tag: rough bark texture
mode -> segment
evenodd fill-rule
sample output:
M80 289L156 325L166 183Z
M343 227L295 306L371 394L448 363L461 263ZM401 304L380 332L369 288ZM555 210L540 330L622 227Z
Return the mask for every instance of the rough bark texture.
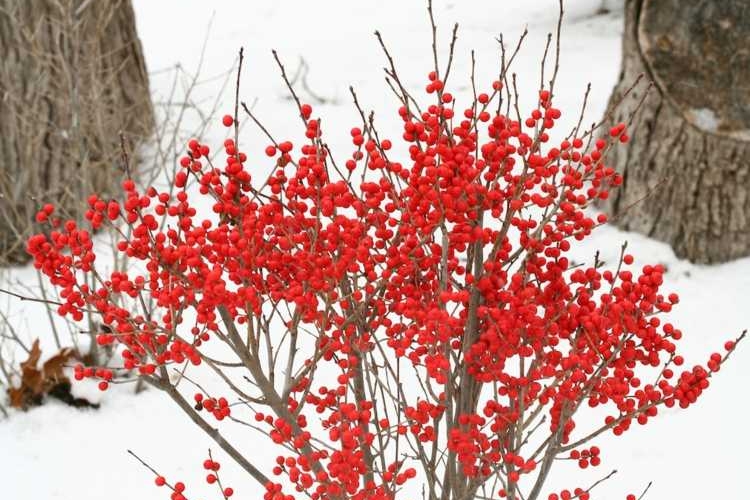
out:
M37 228L33 222L35 212L43 202L53 202L63 214L77 218L81 216L87 195L94 192L107 196L122 179L120 156L120 133L124 134L130 144L138 145L153 128L153 112L150 100L148 78L136 29L133 10L129 0L0 0L0 182L0 264L25 262L24 240Z
M637 116L628 148L615 148L610 158L614 167L623 174L624 184L603 205L621 227L639 232L669 243L678 256L702 263L722 262L750 254L750 3L745 0L627 0L621 75L610 102L615 104L641 73L654 82L654 88ZM634 98L625 100L615 113L615 121L626 121L641 98L637 89Z

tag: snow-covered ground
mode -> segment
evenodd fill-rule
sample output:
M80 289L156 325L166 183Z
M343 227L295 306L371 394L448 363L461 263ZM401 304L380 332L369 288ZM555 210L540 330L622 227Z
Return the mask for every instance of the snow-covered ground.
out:
M372 32L380 30L396 61L405 85L419 94L431 65L429 27L424 0L380 0L369 2L267 0L263 1L134 0L139 30L150 72L156 101L166 100L172 82L168 69L179 62L186 70L195 70L207 39L195 101L209 109L217 95L224 95L222 115L233 101L231 85L219 94L242 45L247 59L240 94L277 137L297 136L296 118L269 50L276 48L292 74L303 57L309 69L307 80L310 89L329 103L317 106L331 149L349 152L348 130L359 121L347 89L353 84L365 109L374 109L382 135L397 135L396 104L385 84L381 68L386 63ZM216 491L205 486L201 464L211 443L170 401L151 390L135 397L123 388L107 392L100 411L80 411L54 402L0 422L0 500L110 500L167 498L167 492L154 488L152 475L125 452L130 448L170 478L187 480L190 490L204 498L216 498ZM572 476L589 478L587 485L617 467L619 473L596 490L593 498L615 500L653 481L647 500L722 498L726 500L745 500L750 434L747 424L750 346L743 345L696 406L686 411L663 411L662 417L620 439L604 439L604 467ZM682 348L689 362L705 362L709 353L750 325L750 258L708 268L677 260L666 245L605 226L574 253L580 260L589 259L597 249L612 259L625 239L640 261L667 264L667 287L680 293L682 300L671 316L685 333ZM539 82L539 62L547 35L557 24L557 0L436 0L435 10L446 51L452 23L461 25L451 80L459 97L468 90L469 50L476 50L478 83L490 84L498 62L497 34L502 33L511 44L527 26L530 34L514 67L530 99ZM570 0L566 8L557 103L575 121L587 82L593 83L586 122L600 117L619 70L622 13L594 16L601 0ZM43 346L52 346L43 307L2 299L0 305L25 338L43 336ZM222 480L236 488L237 498L257 498L260 490L225 459ZM241 137L246 149L260 155L265 142L256 129L247 127ZM37 277L28 269L13 269L6 277L34 286ZM218 145L226 130L216 125L202 139ZM564 469L553 478L556 483L569 484L562 475L574 469ZM196 116L190 116L185 130L197 124ZM253 459L264 460L262 448ZM93 392L84 385L79 391Z

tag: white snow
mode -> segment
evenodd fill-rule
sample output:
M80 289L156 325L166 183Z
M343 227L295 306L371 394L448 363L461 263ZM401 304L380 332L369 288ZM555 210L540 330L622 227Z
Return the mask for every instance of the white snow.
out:
M429 27L424 0L384 0L365 2L271 0L263 2L186 0L176 1L134 0L139 31L152 77L152 91L157 101L166 99L171 86L171 73L158 71L179 64L188 71L196 70L204 42L207 38L200 85L195 89L194 101L209 109L217 96L221 101L220 115L228 111L233 98L232 86L221 89L242 45L247 59L240 94L277 137L297 136L296 112L288 101L270 50L276 48L291 74L303 57L309 68L307 81L313 93L333 100L333 104L315 105L331 148L349 154L348 130L359 122L347 89L353 84L365 109L374 109L382 135L398 136L396 105L383 79L384 58L372 33L380 29L408 89L419 92L431 67ZM201 465L212 443L168 400L153 390L133 397L130 385L107 392L98 411L81 411L53 402L0 422L0 500L111 500L168 498L168 491L155 488L152 475L125 452L130 448L172 480L186 480L192 498L219 498L216 491L205 484ZM747 500L746 479L750 433L747 425L750 347L743 344L698 404L686 411L663 411L660 418L619 438L604 438L602 468L581 472L567 466L559 467L552 479L557 486L586 486L615 468L620 472L596 490L592 498L622 500L627 492L640 492L650 480L654 483L645 499ZM708 268L678 260L666 245L605 226L574 252L578 260L591 259L597 249L604 259L615 258L624 239L639 262L667 264L666 288L679 292L682 300L671 316L684 332L682 348L689 362L706 362L708 355L749 325L750 258ZM499 32L512 45L526 26L530 33L515 67L523 94L532 99L539 80L539 63L547 34L556 27L557 0L497 1L451 1L434 2L444 55L453 22L460 23L457 57L450 81L460 97L469 91L469 51L476 50L478 83L488 85L497 69ZM622 13L594 16L602 0L570 0L566 8L557 99L570 124L575 122L587 82L592 84L585 124L600 118L619 70ZM48 353L53 344L43 307L2 298L0 306L26 340L39 335ZM213 447L222 465L222 480L236 490L236 498L259 497L259 487ZM262 448L264 442L237 426L226 425L222 430L247 443L258 463L273 455ZM243 148L260 156L265 141L257 130L248 126L242 133ZM36 287L36 274L26 268L7 271L6 280ZM226 131L218 125L202 136L208 143L219 144ZM184 130L198 126L198 116L187 116ZM85 384L76 390L97 393ZM616 9L619 2L605 2Z
M719 121L714 111L708 108L699 108L688 111L693 123L702 130L710 132L714 132L718 131Z

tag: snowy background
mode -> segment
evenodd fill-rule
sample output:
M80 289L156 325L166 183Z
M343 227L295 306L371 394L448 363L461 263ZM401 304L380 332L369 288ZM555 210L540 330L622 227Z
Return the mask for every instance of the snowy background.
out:
M168 100L177 63L186 71L200 73L200 84L193 89L193 101L209 112L219 97L219 115L232 111L233 83L226 80L242 45L247 60L240 94L275 136L293 139L298 133L295 109L288 100L270 51L275 48L292 74L304 57L309 89L329 103L314 105L333 151L349 152L349 129L359 121L347 89L353 84L365 109L375 109L381 135L398 137L396 103L385 84L382 71L385 60L372 32L380 29L408 89L419 94L431 68L429 26L424 0L380 0L368 2L267 0L263 1L134 0L139 32L151 77L152 92L156 103ZM111 500L168 498L168 491L153 487L153 476L125 452L131 448L170 479L186 481L192 498L217 498L215 489L205 486L201 464L211 443L167 398L151 390L134 397L130 386L107 392L98 411L80 411L55 402L0 421L0 500ZM746 478L750 437L747 420L750 379L750 346L743 345L717 376L699 403L686 411L662 410L661 417L619 439L603 439L603 466L585 471L562 468L553 479L560 486L586 486L616 467L618 474L594 491L595 499L624 499L625 493L640 491L653 480L647 500L747 499ZM681 346L688 365L708 360L708 355L750 325L750 258L707 268L678 260L666 245L605 226L573 253L578 260L590 260L596 250L613 259L625 239L640 262L663 263L668 267L665 288L679 292L682 300L670 317L685 333ZM453 22L461 25L451 83L459 98L468 90L470 50L476 50L477 81L488 85L497 70L499 32L512 45L526 26L530 34L514 67L527 96L532 98L539 81L539 64L546 37L557 23L557 0L436 1L435 12L446 51ZM600 118L619 71L622 14L616 7L611 14L595 15L601 0L569 0L566 8L557 101L570 123L576 119L587 82L593 83L586 122ZM0 307L25 340L40 336L44 347L52 347L43 307L1 298ZM216 457L223 462L222 481L234 487L236 498L260 498L258 487L218 452ZM246 127L240 137L245 149L261 158L265 142L256 128ZM36 275L29 268L6 271L4 280L36 286ZM216 120L201 140L219 145L227 131ZM186 130L199 125L199 117L192 113L181 126ZM260 446L252 460L262 464L266 455ZM242 440L245 430L228 428L227 433ZM76 390L101 397L85 383Z

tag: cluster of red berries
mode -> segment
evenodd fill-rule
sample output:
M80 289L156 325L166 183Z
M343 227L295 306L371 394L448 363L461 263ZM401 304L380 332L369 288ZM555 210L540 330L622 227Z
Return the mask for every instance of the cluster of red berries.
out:
M99 379L98 388L103 391L107 390L111 381L112 381L114 375L112 370L103 368L84 367L81 363L74 365L74 379L80 381L86 378L95 378Z
M581 450L571 450L570 455L570 459L577 461L580 468L585 469L590 465L594 467L599 466L601 463L599 446L591 446L590 448Z
M590 493L581 488L576 488L572 491L565 489L558 493L552 493L547 496L548 500L589 500L591 497Z
M194 396L196 411L200 411L205 410L209 412L219 421L231 415L231 408L226 398L222 397L217 398L206 398L203 394L197 393Z
M209 484L214 484L219 482L218 472L220 469L220 463L210 458L204 461L203 466L205 470L210 471L206 476L206 482ZM233 488L229 487L224 487L222 490L222 494L226 500L227 499L232 496L233 496L234 492Z
M661 405L686 407L696 401L727 357L714 353L706 365L674 373L683 362L675 347L683 332L659 318L679 302L675 294L662 292L665 270L660 264L633 270L634 257L625 254L614 266L575 266L567 255L574 242L585 238L608 218L587 211L594 201L605 198L623 179L602 161L612 145L629 141L625 124L616 125L601 139L584 132L549 147L550 133L562 116L549 90L540 90L536 106L524 117L503 113L496 103L504 86L499 80L461 111L437 73L430 73L426 90L437 102L420 111L407 102L397 111L403 122L401 147L377 135L368 124L350 129L353 150L340 171L321 139L321 126L309 104L299 107L308 142L298 148L286 140L268 145L264 152L275 162L268 178L255 183L246 156L232 138L224 142L225 161L217 164L208 145L191 139L174 180L174 190L138 189L132 180L124 181L122 202L90 196L86 218L94 230L105 224L126 225L116 250L143 265L128 272L96 273L93 281L95 255L90 234L73 222L54 219L54 207L45 204L36 219L51 229L28 240L35 266L58 288L62 303L57 312L78 321L89 309L99 313L108 330L97 341L120 348L126 370L158 378L157 368L203 364L205 343L215 338L237 351L239 341L225 339L226 322L250 326L270 310L291 310L287 328L309 327L316 332L315 353L307 352L298 378L287 372L287 399L271 393L273 414L255 413L273 441L293 454L278 457L273 473L313 499L386 500L418 473L401 458L372 460L372 448L407 441L415 448L445 446L467 481L504 473L509 489L540 466L516 438L533 408L535 418L547 418L550 440L566 445L581 469L601 464L599 448L574 442L575 410L606 407L603 429L622 435L634 420L645 425ZM424 392L404 394L399 381L397 414L382 413L385 403L362 391L367 362L375 373L393 359L411 364ZM195 394L195 410L208 410L219 422L232 414L227 399ZM105 390L113 372L76 367L76 378L99 377ZM589 499L589 492L580 488L549 494L549 500ZM291 500L280 483L267 482L265 500ZM315 376L315 363L329 363L337 376L324 385ZM123 305L147 299L155 306L145 315ZM208 460L206 481L218 483L218 463ZM323 431L313 437L307 419L317 418ZM196 199L210 201L210 214L198 213ZM183 500L184 484L173 486L173 500ZM221 121L227 128L238 125L228 114ZM453 389L457 379L466 386L461 394ZM182 326L188 310L192 327Z
M170 500L187 500L187 498L184 494L186 487L184 483L180 481L176 482L174 485L170 485L167 481L165 477L160 475L155 478L154 482L157 487L161 487L166 486L173 491L170 496Z

